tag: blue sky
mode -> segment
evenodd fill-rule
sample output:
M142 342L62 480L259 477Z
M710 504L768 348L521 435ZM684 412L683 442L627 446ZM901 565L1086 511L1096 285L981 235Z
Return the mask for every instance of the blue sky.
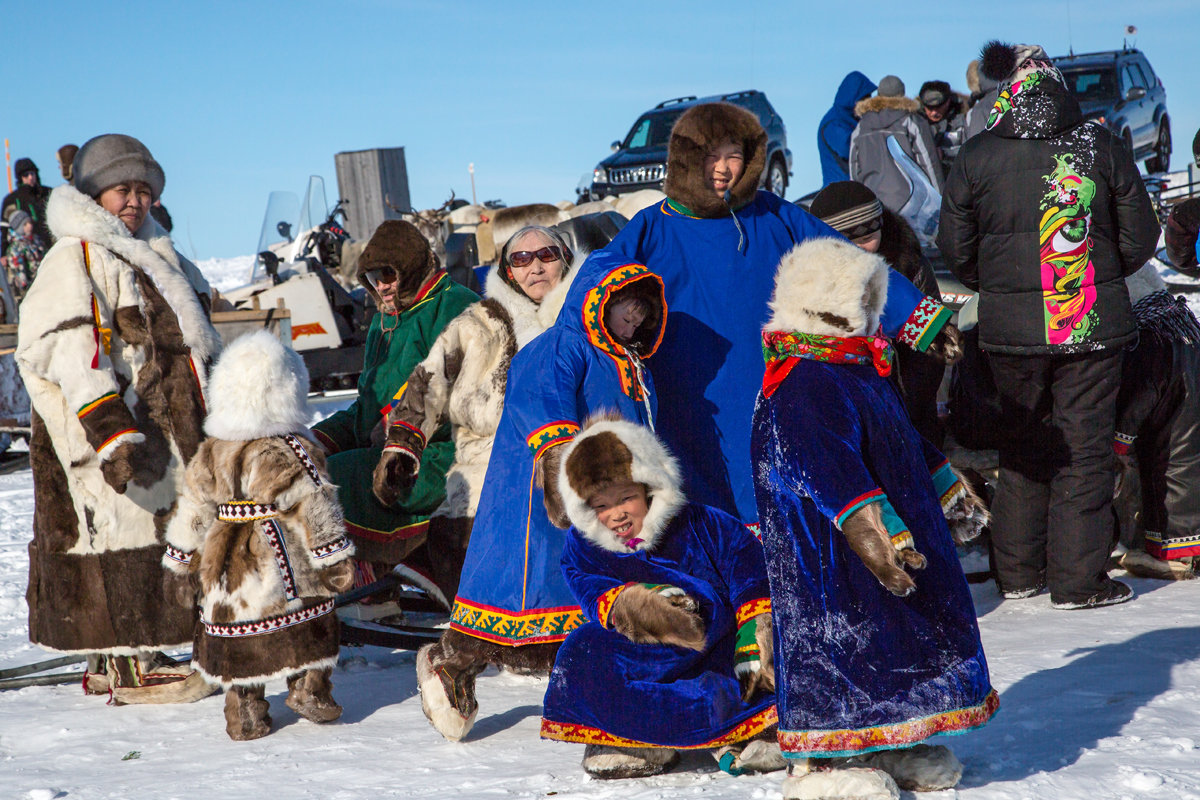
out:
M309 174L323 175L334 200L336 151L404 145L414 205L438 206L451 192L470 198L468 163L474 162L479 200L500 198L510 204L574 199L574 187L642 111L666 98L755 88L765 91L785 121L795 160L790 199L819 186L815 129L844 74L857 68L876 81L888 72L901 76L912 95L924 80L940 78L965 91L965 66L987 38L1040 43L1053 55L1119 47L1126 24L1138 26L1137 40L1166 86L1175 139L1174 168L1185 167L1200 119L1200 4L1190 0L1004 2L724 2L403 2L399 0L343 0L339 2L87 2L49 0L6 4L4 31L6 74L0 136L10 139L11 158L33 157L47 186L60 182L53 154L59 145L112 131L142 138L166 169L164 200L176 221L176 246L195 258L252 254L270 190L302 192Z

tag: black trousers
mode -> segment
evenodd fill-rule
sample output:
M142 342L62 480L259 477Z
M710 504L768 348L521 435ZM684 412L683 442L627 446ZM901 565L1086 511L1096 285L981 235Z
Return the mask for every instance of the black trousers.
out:
M1115 466L1112 445L1123 351L1118 349L1066 355L1028 355L988 354L1001 402L1000 476L992 509L992 534L998 582L1003 590L1020 590L1046 583L1053 602L1082 602L1102 590L1107 582L1106 567L1116 536L1112 508Z

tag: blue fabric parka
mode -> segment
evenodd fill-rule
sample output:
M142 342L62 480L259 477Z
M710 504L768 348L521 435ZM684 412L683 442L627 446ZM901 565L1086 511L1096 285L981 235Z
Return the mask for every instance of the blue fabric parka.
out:
M858 121L854 114L855 103L873 94L877 86L859 71L854 71L845 76L838 88L833 104L820 121L817 132L817 142L822 172L822 187L835 182L849 180L848 163L851 136Z

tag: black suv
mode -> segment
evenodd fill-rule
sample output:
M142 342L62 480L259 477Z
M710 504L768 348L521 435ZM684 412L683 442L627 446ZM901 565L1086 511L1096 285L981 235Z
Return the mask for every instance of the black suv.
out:
M1137 160L1145 159L1147 173L1168 172L1172 143L1165 88L1143 53L1136 49L1128 48L1120 50L1059 57L1052 59L1065 78L1068 87L1080 103L1085 118L1096 120L1124 139Z
M684 111L697 104L727 101L755 113L767 134L767 157L759 185L783 197L791 173L792 153L787 147L785 124L761 91L750 90L735 93L698 98L694 96L682 97L664 101L640 116L623 140L612 142L613 153L594 168L590 189L580 194L594 199L629 193L643 189L661 189L666 175L667 149L672 128Z

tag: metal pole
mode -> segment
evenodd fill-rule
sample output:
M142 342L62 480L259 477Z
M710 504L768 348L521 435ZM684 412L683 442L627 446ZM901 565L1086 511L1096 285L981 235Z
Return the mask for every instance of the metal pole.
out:
M468 164L468 169L470 176L472 195L472 204L477 205L475 182L474 175L475 171L473 162Z
M9 149L9 141L6 137L4 141L5 153L5 159L8 191L11 193L13 190L13 179L10 160Z

